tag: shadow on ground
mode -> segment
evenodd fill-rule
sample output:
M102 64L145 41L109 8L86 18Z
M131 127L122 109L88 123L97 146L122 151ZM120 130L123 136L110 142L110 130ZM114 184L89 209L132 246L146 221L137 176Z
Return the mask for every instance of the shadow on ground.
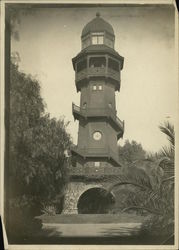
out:
M69 216L48 216L44 217L41 221L41 227L36 232L28 235L19 237L10 241L10 244L69 244L75 245L79 244L88 245L130 245L159 245L166 240L166 236L158 235L154 236L150 236L141 232L139 222L145 223L144 218L134 217L133 218L134 223L131 223L131 216L124 216L119 215L117 220L113 216L113 223L109 223L109 219L112 218L111 215L107 217L103 217L103 222L102 220L102 216L74 216L67 215ZM164 244L170 245L174 245L174 238L172 237ZM72 218L76 218L73 221ZM74 238L74 232L76 233ZM130 220L128 222L127 218ZM98 220L95 219L98 217Z

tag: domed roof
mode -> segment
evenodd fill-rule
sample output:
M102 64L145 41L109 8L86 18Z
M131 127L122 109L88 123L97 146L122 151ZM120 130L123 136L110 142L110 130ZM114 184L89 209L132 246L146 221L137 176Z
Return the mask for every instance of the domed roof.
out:
M99 13L96 13L96 18L95 18L86 25L85 26L82 31L82 37L83 37L89 33L90 32L101 32L105 31L109 33L114 36L114 31L112 26L107 22L103 19L101 18Z

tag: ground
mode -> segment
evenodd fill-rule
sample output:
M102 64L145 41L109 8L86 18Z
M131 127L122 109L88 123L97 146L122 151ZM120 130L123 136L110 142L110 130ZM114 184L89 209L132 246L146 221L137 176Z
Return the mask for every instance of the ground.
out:
M48 215L44 215L37 217L42 220L43 223L58 223L67 224L78 223L76 224L92 223L96 224L101 223L141 223L147 218L143 216L131 215L127 213L123 213L119 214L77 214L79 215L73 214L68 215L66 214L60 215L62 214L52 216Z
M35 244L41 244L39 243L48 244L93 244L97 245L100 244L104 245L108 244L131 245L151 245L160 244L164 239L158 235L156 236L149 237L146 235L141 234L140 229L143 222L144 224L147 217L145 216L139 216L132 214L122 213L117 215L107 214L89 214L67 215L54 215L56 216L43 215L38 217L42 222L42 229L31 240Z

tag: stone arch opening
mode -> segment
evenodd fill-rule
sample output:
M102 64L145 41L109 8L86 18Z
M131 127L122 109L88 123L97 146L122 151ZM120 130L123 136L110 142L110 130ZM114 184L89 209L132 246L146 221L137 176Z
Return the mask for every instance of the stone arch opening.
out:
M91 188L86 191L80 196L77 204L78 214L104 214L109 213L109 212L111 208L114 204L115 203L115 199L114 195L103 188Z

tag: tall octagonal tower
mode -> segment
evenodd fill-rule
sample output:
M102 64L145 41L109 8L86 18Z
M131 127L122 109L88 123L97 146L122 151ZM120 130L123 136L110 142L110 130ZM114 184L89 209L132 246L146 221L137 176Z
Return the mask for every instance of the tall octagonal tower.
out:
M117 53L114 48L115 38L114 31L111 25L100 17L98 12L95 18L86 25L83 30L81 35L82 49L78 55L72 59L75 76L76 90L81 92L80 101L80 107L72 103L72 110L74 119L79 121L78 144L71 149L73 166L70 167L70 182L67 189L65 200L64 213L79 213L80 199L88 189L94 189L105 188L107 176L115 175L120 172L120 165L118 155L117 141L123 136L124 130L124 122L120 120L117 116L115 97L115 92L120 90L120 73L123 67L124 58ZM92 197L96 194L90 194Z

